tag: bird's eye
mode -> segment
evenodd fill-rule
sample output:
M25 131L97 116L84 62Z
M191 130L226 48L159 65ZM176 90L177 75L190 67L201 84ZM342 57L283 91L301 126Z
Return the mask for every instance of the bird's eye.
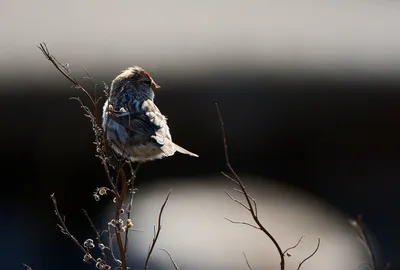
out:
M151 85L151 81L149 80L144 80L143 83L150 86Z

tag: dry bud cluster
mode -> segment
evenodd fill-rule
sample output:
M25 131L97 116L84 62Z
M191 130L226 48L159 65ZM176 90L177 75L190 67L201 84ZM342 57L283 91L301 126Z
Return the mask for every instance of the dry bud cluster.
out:
M97 188L94 193L93 196L95 200L95 201L99 201L101 196L107 195L107 191L111 191L111 192L113 191L106 187L99 187L101 188Z
M86 241L85 239L84 246L85 248L89 249L93 249L95 247L94 244L93 240L91 239L87 239Z

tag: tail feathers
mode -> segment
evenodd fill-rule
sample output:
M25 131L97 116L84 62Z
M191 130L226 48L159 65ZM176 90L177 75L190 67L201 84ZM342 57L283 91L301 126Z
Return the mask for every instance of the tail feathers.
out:
M200 157L196 154L191 152L176 144L169 140L167 140L163 143L165 144L160 148L166 156L173 156L176 151L182 153L182 154L186 154L195 157Z
M164 145L160 148L163 153L167 156L169 157L170 156L174 155L175 151L176 151L174 143L168 140L167 140L165 144L164 142Z
M176 151L180 152L180 153L189 155L195 157L200 157L196 154L191 152L176 144L175 143L175 147Z

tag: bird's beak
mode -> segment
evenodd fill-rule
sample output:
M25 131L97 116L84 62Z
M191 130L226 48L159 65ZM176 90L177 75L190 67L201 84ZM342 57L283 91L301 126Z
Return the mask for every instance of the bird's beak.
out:
M162 87L160 86L153 81L155 80L152 80L152 82L151 87L154 92L157 88L158 89Z

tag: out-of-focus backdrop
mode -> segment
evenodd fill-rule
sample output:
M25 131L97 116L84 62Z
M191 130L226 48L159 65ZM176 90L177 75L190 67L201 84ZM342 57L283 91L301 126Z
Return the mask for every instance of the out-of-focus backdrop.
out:
M140 169L138 177L139 189L133 221L144 233L136 232L129 257L135 270L142 266L159 208L168 189L173 190L165 215L165 223L159 245L168 249L182 269L246 269L242 251L246 253L254 269L278 269L278 259L271 242L259 232L227 222L224 217L241 220L252 220L245 212L226 197L223 190L233 185L219 174L225 167L220 129L214 103L218 102L225 121L232 163L258 201L262 220L285 248L294 244L303 233L307 235L303 244L287 259L291 270L315 248L317 237L321 237L321 247L318 253L303 266L303 270L324 269L357 269L358 264L371 259L346 219L361 213L365 218L379 263L392 262L393 269L399 266L399 229L400 120L400 3L387 0L303 1L51 1L15 1L5 0L0 10L0 114L2 151L1 158L1 269L23 269L22 261L37 269L90 269L82 261L82 253L58 230L49 195L55 191L61 212L66 214L67 224L80 241L94 236L80 208L86 208L101 229L112 216L111 201L94 202L92 195L94 188L107 184L101 165L95 155L91 125L72 96L85 97L56 71L35 46L44 41L62 64L67 62L76 78L85 77L82 64L99 84L108 83L124 68L135 64L144 67L162 87L156 94L156 103L167 117L175 141L200 155L199 159L179 155L147 164ZM173 269L166 255L157 250L149 269ZM83 79L82 83L90 89L91 82Z

